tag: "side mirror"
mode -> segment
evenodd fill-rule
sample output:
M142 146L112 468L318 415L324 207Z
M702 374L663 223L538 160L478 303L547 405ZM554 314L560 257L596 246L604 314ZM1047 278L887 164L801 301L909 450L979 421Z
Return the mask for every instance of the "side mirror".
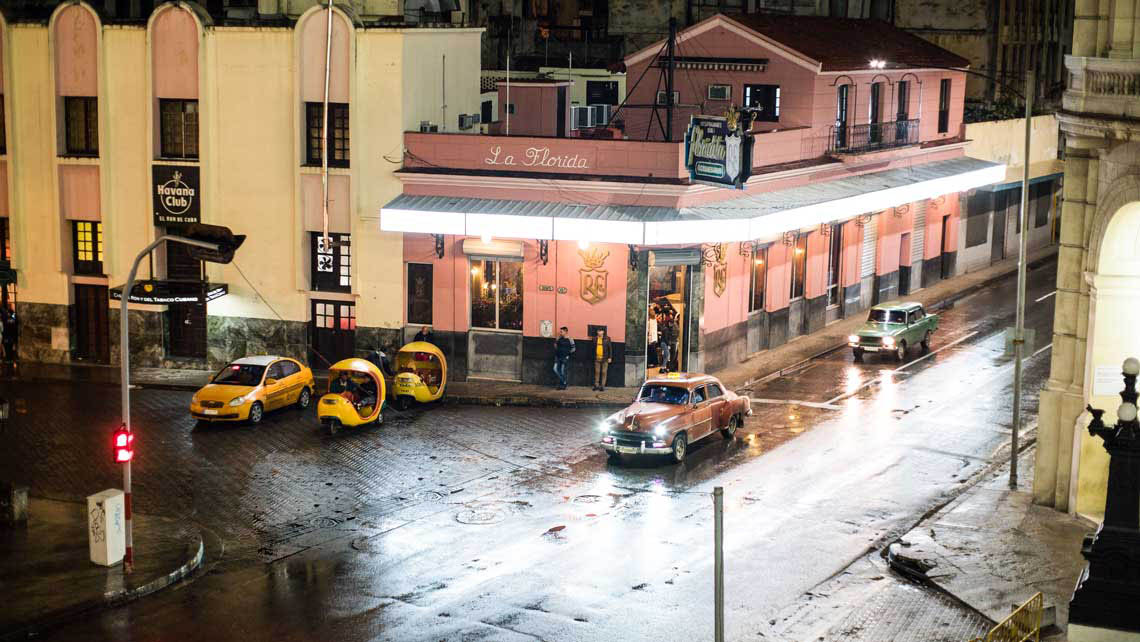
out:
M265 385L270 386L268 385L273 385L277 383L277 380L273 378L267 378L265 381Z

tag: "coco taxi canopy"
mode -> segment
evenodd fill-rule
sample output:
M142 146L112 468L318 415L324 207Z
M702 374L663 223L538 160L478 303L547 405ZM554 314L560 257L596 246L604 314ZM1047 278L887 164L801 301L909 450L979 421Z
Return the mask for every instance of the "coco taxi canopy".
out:
M395 232L618 243L648 246L744 241L771 238L781 233L831 222L839 222L892 207L1001 182L1005 177L1005 165L964 157L854 176L792 188L743 196L736 199L686 207L663 207L471 198L446 196L402 195L382 207L380 215L381 230Z

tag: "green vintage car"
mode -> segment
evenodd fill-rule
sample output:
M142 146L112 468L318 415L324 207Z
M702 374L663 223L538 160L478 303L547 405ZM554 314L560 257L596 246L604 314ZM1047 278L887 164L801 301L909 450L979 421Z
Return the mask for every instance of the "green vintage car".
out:
M905 359L907 350L916 345L920 345L923 351L928 350L931 336L938 329L938 314L926 314L921 304L916 302L900 302L874 306L869 313L868 320L853 334L848 337L849 345L852 349L856 361L861 361L865 352L883 352L891 354L898 361Z

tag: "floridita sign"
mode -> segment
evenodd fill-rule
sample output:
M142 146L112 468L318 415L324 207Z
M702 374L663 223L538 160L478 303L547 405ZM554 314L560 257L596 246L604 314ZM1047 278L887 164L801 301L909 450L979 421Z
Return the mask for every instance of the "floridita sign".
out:
M705 116L692 116L685 138L686 150L686 164L692 181L742 189L751 172L753 136L742 131L736 118Z
M503 151L501 145L496 145L490 148L489 153L483 160L486 165L498 166L543 167L565 169L590 169L590 164L586 157L578 153L570 154L558 154L552 153L549 147L528 147L518 156Z

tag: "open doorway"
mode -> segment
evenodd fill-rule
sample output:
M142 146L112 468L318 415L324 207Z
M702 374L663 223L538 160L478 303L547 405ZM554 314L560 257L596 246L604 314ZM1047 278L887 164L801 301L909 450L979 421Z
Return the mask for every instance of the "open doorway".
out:
M687 342L689 319L692 266L686 264L656 265L652 251L650 257L647 310L647 377L652 377L668 371L681 371L687 367Z

